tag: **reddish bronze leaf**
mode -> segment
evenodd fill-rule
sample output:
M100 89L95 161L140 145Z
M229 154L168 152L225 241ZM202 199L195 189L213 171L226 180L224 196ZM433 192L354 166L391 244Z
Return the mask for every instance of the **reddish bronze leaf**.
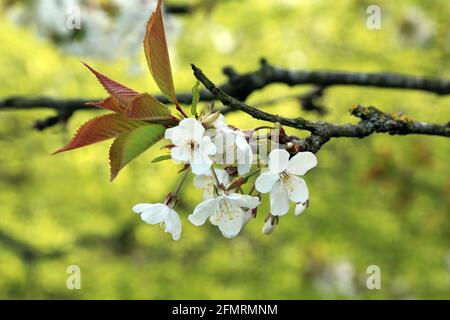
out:
M119 113L124 113L126 110L125 106L121 105L117 100L117 99L113 97L109 97L101 101L95 102L89 102L85 104L93 106L100 108L106 109Z
M82 63L94 74L105 89L111 96L117 99L118 103L123 105L123 107L128 108L130 105L133 98L139 94L139 93L111 79L100 73L85 63Z
M150 71L155 81L163 94L173 103L177 103L172 74L166 38L164 29L164 25L161 10L162 0L158 0L157 6L150 18L147 24L146 34L144 40L144 50Z
M54 153L54 154L78 148L116 137L133 130L145 124L143 121L130 120L119 114L109 114L97 117L90 120L81 126L71 141L65 146Z
M126 114L128 118L138 120L147 120L150 122L158 123L162 123L173 122L173 119L168 109L156 99L152 96L146 93L137 96L132 100L131 106L128 110Z

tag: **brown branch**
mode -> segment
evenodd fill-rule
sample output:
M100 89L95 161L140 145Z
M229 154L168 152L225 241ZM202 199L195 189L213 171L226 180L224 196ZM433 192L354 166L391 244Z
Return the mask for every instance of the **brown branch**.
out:
M324 113L323 106L317 105L317 99L323 95L324 88L331 86L356 86L420 90L441 95L450 94L450 81L403 75L391 73L355 73L347 72L290 70L270 65L266 60L262 58L260 69L251 72L240 74L230 67L226 67L223 71L229 80L219 87L222 91L240 101L245 101L251 93L262 89L269 85L276 83L290 86L305 85L314 85L319 88L301 97L302 107ZM42 121L38 121L34 126L39 129L44 129L55 124L67 121L74 112L80 110L96 110L84 104L89 101L95 101L99 99L58 99L46 97L29 98L19 97L12 97L0 101L0 110L13 109L21 109L50 108L56 110L57 114ZM192 101L192 93L183 93L177 96L180 103L189 105ZM212 101L216 98L208 91L201 91L200 96L200 101ZM163 96L155 96L158 100L166 104L170 102ZM225 113L231 110L224 110Z
M297 146L294 151L308 150L316 153L322 146L332 138L345 137L351 137L362 138L370 135L373 133L388 133L394 135L419 134L443 136L450 137L450 123L440 125L414 121L400 114L387 114L373 107L366 108L359 106L352 108L351 113L362 120L356 124L337 124L325 122L310 121L300 117L296 118L287 118L276 115L260 110L249 105L232 97L219 88L203 74L202 70L192 65L195 77L219 100L225 105L233 110L240 110L248 114L257 119L275 123L279 123L286 126L308 131L312 134L305 139L301 139L294 137L290 137L284 142L291 142Z

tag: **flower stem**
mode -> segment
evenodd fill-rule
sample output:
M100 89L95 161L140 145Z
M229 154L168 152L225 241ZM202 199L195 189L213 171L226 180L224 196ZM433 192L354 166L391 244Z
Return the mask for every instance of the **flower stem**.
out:
M178 104L176 104L176 110L177 110L181 113L183 117L187 118L189 117L185 112L182 107Z
M213 167L211 167L211 171L215 180L216 184L217 187L220 188L225 191L225 188L222 183L221 184L216 173Z
M187 178L189 174L190 170L186 170L177 188L173 194L175 196L177 196L183 185Z

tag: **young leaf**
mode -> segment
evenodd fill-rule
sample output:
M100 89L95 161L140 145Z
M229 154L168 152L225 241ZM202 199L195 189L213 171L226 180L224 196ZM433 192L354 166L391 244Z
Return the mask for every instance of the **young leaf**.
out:
M160 156L152 160L152 163L155 163L171 159L171 155L163 155L161 156Z
M191 114L197 118L198 117L197 108L198 103L200 99L199 87L200 83L198 80L193 87L192 90L192 97Z
M130 119L141 120L147 120L151 122L158 123L173 123L173 118L170 113L167 107L162 104L156 99L152 96L146 93L135 96L131 104L131 105L126 114Z
M111 146L109 155L111 171L111 181L115 179L120 170L130 162L158 141L163 138L165 130L164 126L156 125L145 125L116 138Z
M139 94L139 93L113 80L98 72L91 67L87 64L83 62L84 65L96 76L99 81L103 86L108 93L117 100L120 105L121 103L126 110L129 106L133 98Z
M164 27L161 10L162 0L158 0L157 7L149 19L144 40L144 50L150 71L155 81L163 94L173 103L177 103L172 74Z
M126 110L126 108L118 102L116 98L112 97L109 97L101 101L95 102L89 102L85 104L93 106L100 108L107 109L113 111L117 113L124 113Z
M144 122L140 121L126 119L125 117L119 114L109 114L97 117L90 120L81 126L71 141L65 146L54 153L54 154L78 148L116 137L133 130L145 124Z

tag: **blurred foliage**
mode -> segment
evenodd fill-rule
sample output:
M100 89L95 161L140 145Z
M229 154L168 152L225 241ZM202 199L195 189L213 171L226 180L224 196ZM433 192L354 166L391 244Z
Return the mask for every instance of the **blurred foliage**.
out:
M184 299L355 298L450 298L450 147L448 139L440 137L375 135L365 139L341 139L330 142L318 153L319 166L307 175L311 206L299 219L290 213L282 218L274 234L266 236L260 232L268 207L267 198L254 219L236 239L227 240L212 226L197 228L189 224L186 217L201 197L201 192L188 185L183 192L183 202L178 210L184 223L183 238L176 243L158 227L144 224L131 210L132 205L141 202L159 202L177 183L176 166L168 162L150 163L161 152L156 146L128 166L112 184L108 182L107 143L57 156L49 155L67 141L76 128L93 114L78 112L66 127L56 127L41 133L30 128L33 121L53 114L48 110L36 111L7 111L0 114L0 298L96 298ZM450 78L450 2L443 0L378 1L382 11L382 29L374 32L366 28L366 8L372 2L361 0L330 1L246 0L220 3L209 13L197 11L180 19L181 31L171 42L176 87L181 91L190 91L194 82L188 63L196 63L218 83L225 80L220 68L229 64L241 71L254 70L261 55L278 65L301 69L337 69L355 71L389 71L445 78ZM79 62L83 57L66 55L46 40L36 38L32 31L13 25L4 15L0 15L0 74L2 81L0 96L23 95L48 95L58 97L103 97L102 88ZM386 111L401 111L416 119L434 122L450 120L450 98L414 91L335 87L326 91L324 103L330 110L325 120L339 122L355 121L346 112L352 104L374 105ZM89 63L107 75L139 91L158 92L149 74L143 53L139 58L140 72L129 72L127 56L115 62L88 59ZM308 87L289 88L275 85L251 96L249 102L254 103L297 92L308 92ZM72 264L79 265L82 273L82 290L66 289L66 267ZM382 272L382 290L366 289L366 267L379 264ZM287 116L295 116L302 112L296 100L285 100L266 109ZM227 116L229 122L246 129L262 124L244 114L234 113ZM305 135L294 130L288 130L290 134ZM317 114L304 114L312 119Z

